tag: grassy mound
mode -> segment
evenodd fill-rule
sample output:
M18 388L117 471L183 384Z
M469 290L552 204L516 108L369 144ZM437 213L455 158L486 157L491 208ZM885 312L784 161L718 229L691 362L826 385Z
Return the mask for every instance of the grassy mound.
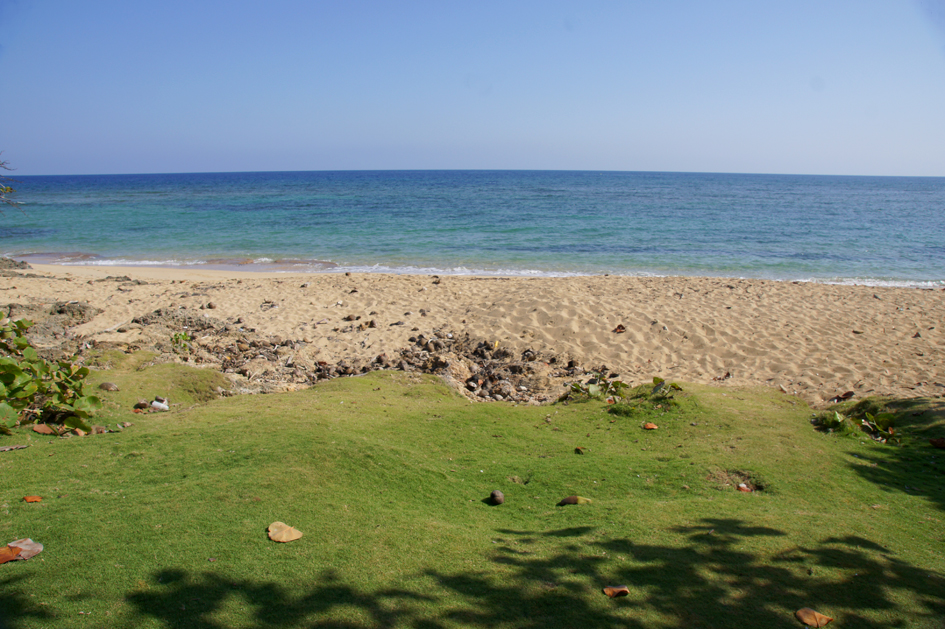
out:
M807 406L778 392L687 386L669 410L642 398L626 416L595 400L548 407L469 403L434 378L387 371L327 382L297 393L210 399L199 394L216 388L192 368L115 359L112 370L95 375L119 384L101 421L133 421L125 432L62 440L20 431L0 444L31 443L26 449L0 453L0 541L30 537L46 546L37 558L0 565L0 625L7 629L34 627L563 627L797 627L793 611L809 606L837 619L837 627L940 627L945 603L943 468L926 438L945 435L942 407L929 402L912 402L899 423L918 422L899 447L814 431ZM133 415L129 403L158 393L182 404L168 413ZM280 545L267 539L266 526L279 520L304 532L300 540ZM600 588L626 584L630 595L610 600ZM591 499L589 504L555 506L570 494ZM486 500L496 488L506 496L501 506ZM659 425L658 430L643 431L641 418ZM43 496L40 503L24 503L25 495Z

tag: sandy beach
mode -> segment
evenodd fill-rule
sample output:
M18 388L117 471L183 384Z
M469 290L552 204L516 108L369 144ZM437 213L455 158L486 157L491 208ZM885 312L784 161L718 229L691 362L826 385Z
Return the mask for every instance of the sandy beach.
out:
M161 268L75 267L35 265L29 270L6 270L0 280L2 303L35 306L72 301L85 302L102 311L67 331L67 336L92 344L129 350L152 347L155 341L135 319L162 308L225 323L232 334L251 333L304 351L311 364L344 360L360 365L416 344L409 338L461 335L518 353L531 350L542 359L574 360L589 370L603 365L632 385L655 377L725 386L760 385L776 387L818 405L847 390L857 395L942 396L945 392L945 291L714 278L597 276L558 278L313 274L299 275Z

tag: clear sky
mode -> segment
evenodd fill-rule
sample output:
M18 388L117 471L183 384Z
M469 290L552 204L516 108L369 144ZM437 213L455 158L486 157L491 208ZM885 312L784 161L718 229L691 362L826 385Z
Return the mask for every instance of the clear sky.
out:
M20 175L289 170L404 169L564 169L945 176L945 0L803 0L445 1L161 0L0 0L0 149Z

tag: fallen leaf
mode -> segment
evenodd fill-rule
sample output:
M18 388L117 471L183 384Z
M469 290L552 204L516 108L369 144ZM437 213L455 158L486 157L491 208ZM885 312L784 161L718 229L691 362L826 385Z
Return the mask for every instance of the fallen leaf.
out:
M651 422L646 422L642 427L646 430L654 430L659 429L657 425Z
M828 617L810 608L803 608L796 611L795 615L800 622L811 627L824 627L834 619L829 617Z
M608 586L603 588L603 592L609 597L613 598L625 596L629 596L629 587L622 585L620 586Z
M593 501L591 499L574 495L563 498L557 505L558 506L590 504Z
M282 522L275 522L268 526L268 534L270 539L277 542L288 542L296 540L302 537L302 533L296 529Z
M17 547L5 546L0 549L0 564L2 564L16 559L20 553L22 549Z
M30 503L41 502L42 498L39 496L34 496L30 495L32 496L26 496L22 499L26 502Z
M45 424L35 424L32 429L35 432L40 434L51 435L57 434L52 428Z
M945 438L929 438L929 442L932 446L936 448L945 449Z
M20 553L16 558L21 560L25 560L29 559L43 551L43 545L28 538L23 538L9 543L8 547L16 548L20 549Z

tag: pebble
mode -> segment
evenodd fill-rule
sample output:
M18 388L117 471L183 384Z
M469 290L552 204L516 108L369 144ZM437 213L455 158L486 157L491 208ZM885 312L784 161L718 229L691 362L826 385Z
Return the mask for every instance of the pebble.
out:
M119 387L115 383L109 382L104 382L99 385L99 389L106 391L120 391Z
M490 495L490 499L493 505L500 505L504 503L505 499L503 492L499 490L493 490Z

